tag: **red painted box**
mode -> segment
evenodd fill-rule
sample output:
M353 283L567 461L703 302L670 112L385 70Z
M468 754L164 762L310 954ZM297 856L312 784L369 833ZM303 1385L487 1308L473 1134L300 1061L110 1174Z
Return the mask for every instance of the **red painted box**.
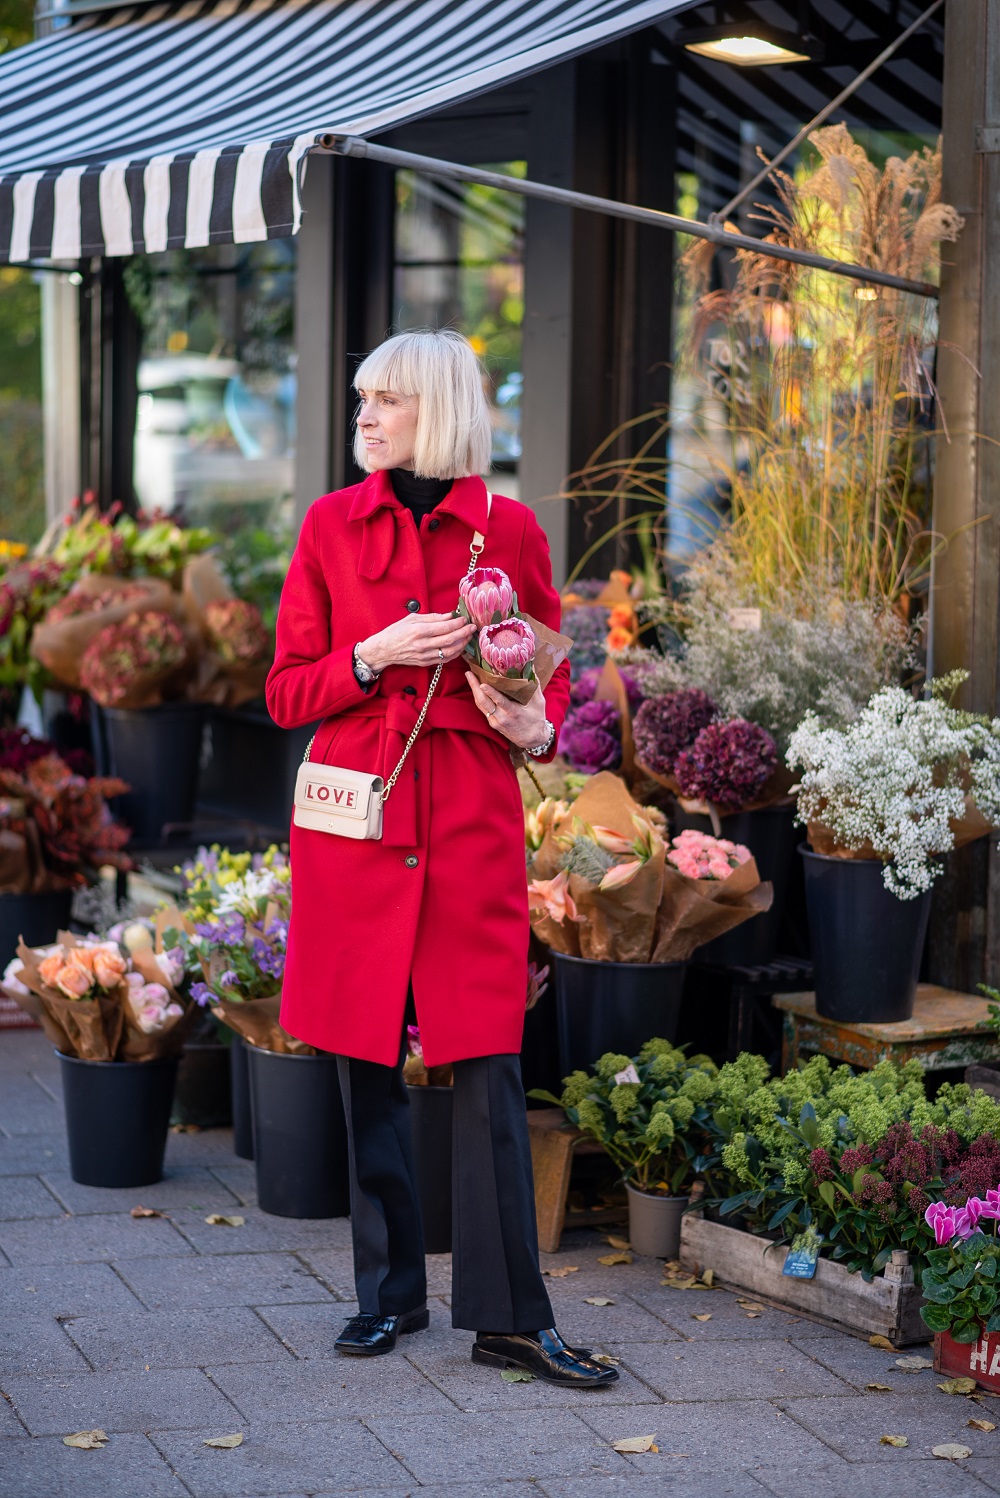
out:
M952 1377L973 1377L980 1386L992 1393L1000 1395L1000 1333L985 1334L977 1343L965 1344L956 1342L948 1332L934 1334L934 1370Z

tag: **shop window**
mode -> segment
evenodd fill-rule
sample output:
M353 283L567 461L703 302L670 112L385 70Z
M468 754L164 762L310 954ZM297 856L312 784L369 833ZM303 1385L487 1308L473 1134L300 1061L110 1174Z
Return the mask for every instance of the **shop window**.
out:
M295 453L294 239L277 239L258 244L222 246L141 257L130 263L125 283L142 325L142 346L138 369L138 406L134 452L134 485L140 505L147 511L176 515L191 524L205 525L226 536L263 534L282 539L291 532Z
M402 170L396 177L394 328L453 327L467 336L485 364L493 423L492 468L505 473L504 491L516 497L521 443L524 198L499 189L429 177ZM486 168L520 178L526 176L525 162L508 162Z
M37 542L45 526L45 503L43 453L40 288L37 277L26 269L10 266L0 268L0 541ZM4 560L0 553L0 571Z

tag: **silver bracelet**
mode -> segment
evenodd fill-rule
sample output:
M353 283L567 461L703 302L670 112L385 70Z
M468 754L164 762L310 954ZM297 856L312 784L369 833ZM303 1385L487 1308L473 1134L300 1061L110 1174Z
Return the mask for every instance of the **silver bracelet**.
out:
M546 718L547 731L548 730L545 740L537 746L527 749L526 752L533 757L539 757L545 754L551 748L555 738L555 726Z

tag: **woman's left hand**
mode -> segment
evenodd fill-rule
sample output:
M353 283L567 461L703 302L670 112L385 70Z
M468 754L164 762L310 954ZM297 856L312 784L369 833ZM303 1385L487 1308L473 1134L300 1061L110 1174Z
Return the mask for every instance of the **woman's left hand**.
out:
M466 676L472 690L476 704L493 727L518 747L527 749L538 746L546 737L546 707L543 693L540 687L525 704L518 704L480 682L472 673L467 671Z

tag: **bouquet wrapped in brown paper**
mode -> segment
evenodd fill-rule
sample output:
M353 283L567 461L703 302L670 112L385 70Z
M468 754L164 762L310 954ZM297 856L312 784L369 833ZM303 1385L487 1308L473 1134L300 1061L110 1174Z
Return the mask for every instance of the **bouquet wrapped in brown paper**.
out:
M216 706L238 707L262 694L273 655L272 642L256 605L235 597L212 556L200 556L185 567L183 585L183 597L190 617L199 631L201 647L195 680L188 694Z
M662 813L634 802L620 778L606 771L593 777L572 807L544 805L534 812L536 844L528 870L531 919L534 932L555 951L600 961L670 962L687 960L697 947L771 907L772 887L762 882L750 853L736 844L686 832L667 846Z
M61 931L55 944L43 949L30 949L22 942L4 977L4 991L37 1020L58 1050L81 1059L107 1062L152 1060L179 1054L192 1019L192 1007L181 1002L174 986L175 971L149 949L125 954L117 942L88 940Z
M466 649L467 667L479 681L519 704L528 702L540 686L544 689L557 667L568 655L573 641L519 611L516 594L506 573L500 568L480 567L472 570L459 584L460 600L455 614L469 620L477 628Z

